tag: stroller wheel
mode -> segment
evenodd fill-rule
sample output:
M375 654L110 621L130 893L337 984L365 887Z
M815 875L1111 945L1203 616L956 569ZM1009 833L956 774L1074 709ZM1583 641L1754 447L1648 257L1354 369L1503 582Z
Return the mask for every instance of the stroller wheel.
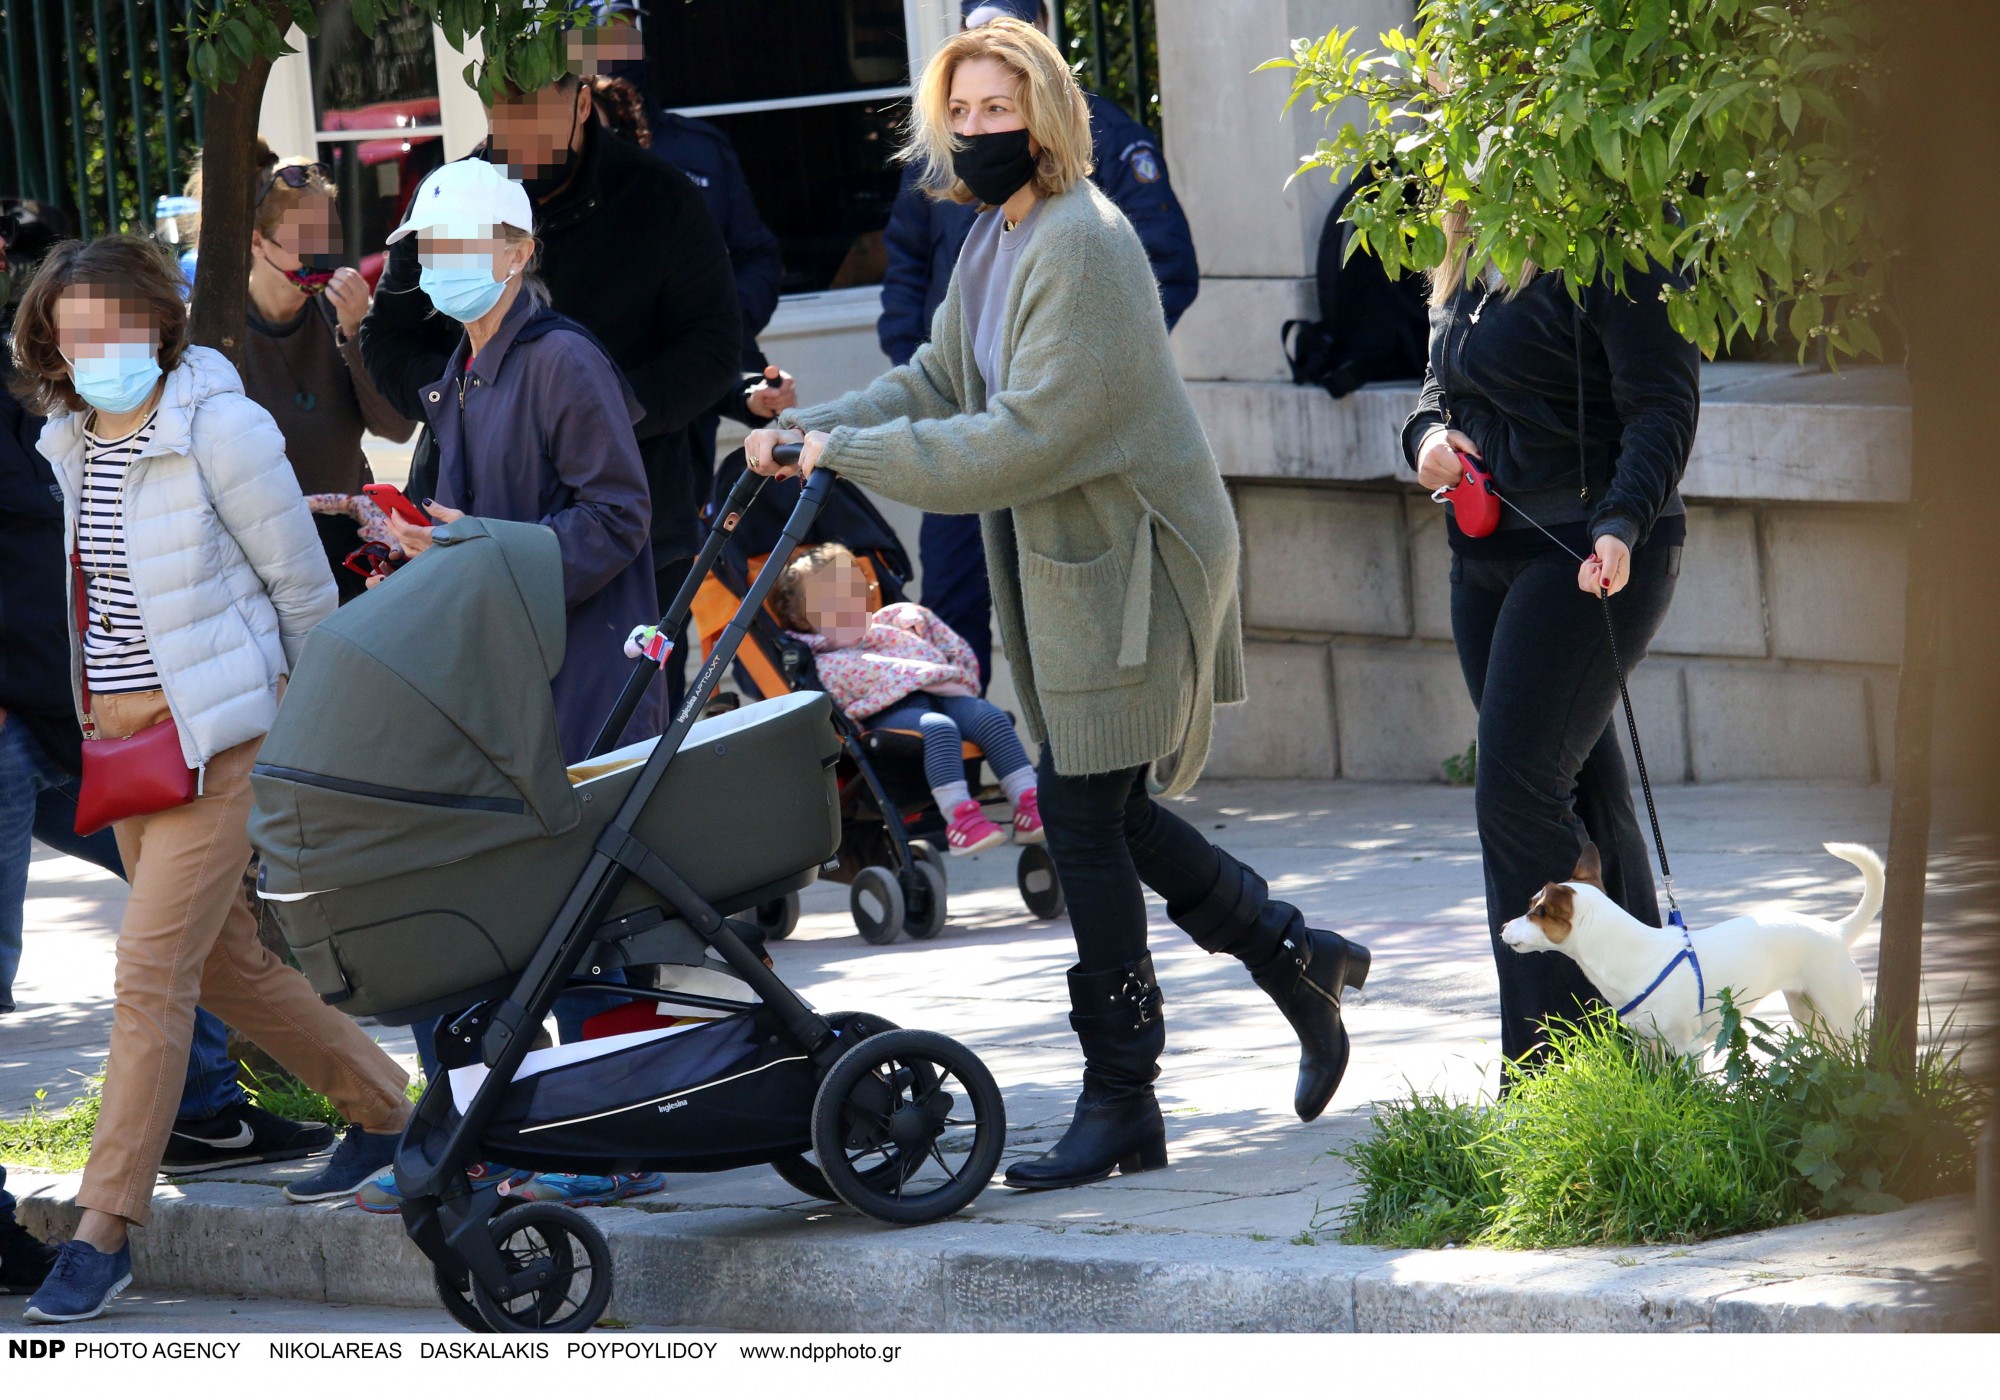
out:
M774 1158L770 1165L786 1183L802 1193L820 1200L838 1203L840 1200L811 1156L801 1153ZM851 1047L862 1039L897 1029L896 1025L884 1018L867 1013L833 1013L826 1018L834 1024L843 1043ZM893 1163L884 1163L873 1169L887 1185L895 1168Z
M495 1330L484 1320L475 1303L469 1274L461 1271L455 1274L442 1266L433 1264L434 1282L440 1302L453 1321L469 1332L485 1334Z
M948 888L948 874L944 856L937 846L922 837L908 842L912 855L932 868Z
M907 915L906 901L895 872L883 866L869 866L856 873L850 888L850 910L859 935L869 944L880 945L892 942L903 928Z
M1062 916L1066 910L1066 898L1062 889L1053 858L1044 845L1022 846L1017 865L1017 886L1027 908L1037 919L1052 920Z
M612 1265L609 1247L600 1230L574 1210L549 1202L530 1202L493 1217L488 1228L510 1276L534 1273L541 1277L519 1295L505 1300L491 1297L474 1276L468 1278L473 1304L491 1332L584 1332L596 1323L609 1303L612 1287Z
M800 915L799 895L795 892L756 906L747 915L770 941L787 939L796 929Z
M868 1038L841 1056L820 1086L814 1105L812 1138L821 1171L834 1192L854 1209L890 1223L917 1224L943 1219L968 1205L988 1184L1001 1156L1005 1133L1004 1104L992 1076L976 1055L951 1039L928 1031L896 1030Z
M902 928L912 939L927 941L935 938L942 932L947 916L947 892L944 878L940 870L928 861L914 858L905 874L905 899L907 914Z

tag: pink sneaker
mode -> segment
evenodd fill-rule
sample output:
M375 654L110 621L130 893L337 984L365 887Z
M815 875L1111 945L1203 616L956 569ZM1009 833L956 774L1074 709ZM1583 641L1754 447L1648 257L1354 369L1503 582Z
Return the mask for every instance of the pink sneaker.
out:
M953 811L947 833L948 848L954 855L970 855L1002 844L1006 839L1004 832L986 817L978 801L969 798Z
M1037 789L1030 789L1022 793L1015 805L1013 820L1014 840L1016 844L1026 845L1043 844L1046 839L1039 811Z

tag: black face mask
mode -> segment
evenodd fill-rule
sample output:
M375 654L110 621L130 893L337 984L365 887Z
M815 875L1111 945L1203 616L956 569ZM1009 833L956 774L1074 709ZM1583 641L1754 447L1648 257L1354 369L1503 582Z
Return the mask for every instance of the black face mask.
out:
M572 101L572 121L569 135L562 149L559 163L551 174L545 165L542 173L521 175L521 182L531 201L536 204L543 203L565 185L572 176L578 157L574 144L578 115L576 107Z
M1038 161L1029 149L1030 133L1024 128L1011 131L987 133L962 138L953 155L953 171L982 204L997 206L1003 204L1035 176Z

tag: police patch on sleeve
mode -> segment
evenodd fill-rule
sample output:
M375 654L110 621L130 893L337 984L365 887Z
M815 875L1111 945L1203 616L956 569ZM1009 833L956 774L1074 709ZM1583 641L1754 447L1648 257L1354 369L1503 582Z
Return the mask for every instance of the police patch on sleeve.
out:
M1139 182L1148 184L1158 182L1163 176L1157 153L1150 146L1136 145L1127 153L1127 163L1132 176Z

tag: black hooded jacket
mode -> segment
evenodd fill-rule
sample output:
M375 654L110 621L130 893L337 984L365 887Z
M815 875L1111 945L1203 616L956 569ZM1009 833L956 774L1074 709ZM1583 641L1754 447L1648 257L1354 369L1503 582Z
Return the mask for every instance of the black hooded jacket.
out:
M10 393L0 387L0 708L8 711L8 723L21 722L35 734L48 757L70 772L78 771L80 738L71 695L68 631L65 624L63 504L53 471L35 445L43 419L28 412Z
M646 414L636 429L652 500L652 541L656 565L693 555L697 548L697 480L689 450L688 427L738 384L741 337L734 279L726 247L698 189L683 176L638 147L608 137L594 122L588 124L576 174L563 192L536 209L540 256L538 274L548 288L552 307L590 330L624 374ZM423 421L422 388L442 378L463 327L435 311L418 286L417 238L395 243L360 335L364 361L378 388L401 413Z
M1670 325L1659 291L1674 279L1656 264L1643 273L1629 269L1623 296L1602 277L1588 288L1578 309L1560 276L1543 273L1509 300L1504 288L1469 287L1430 311L1429 361L1419 405L1402 430L1403 452L1413 468L1422 439L1435 425L1448 424L1473 439L1500 495L1520 510L1503 510L1500 532L1540 538L1519 512L1584 546L1607 533L1637 549L1664 518L1673 517L1676 539L1684 533L1684 510L1677 491L1693 445L1699 412L1698 351ZM1453 524L1452 546L1477 554L1506 549L1497 542L1467 541ZM1577 448L1580 383L1583 450Z

